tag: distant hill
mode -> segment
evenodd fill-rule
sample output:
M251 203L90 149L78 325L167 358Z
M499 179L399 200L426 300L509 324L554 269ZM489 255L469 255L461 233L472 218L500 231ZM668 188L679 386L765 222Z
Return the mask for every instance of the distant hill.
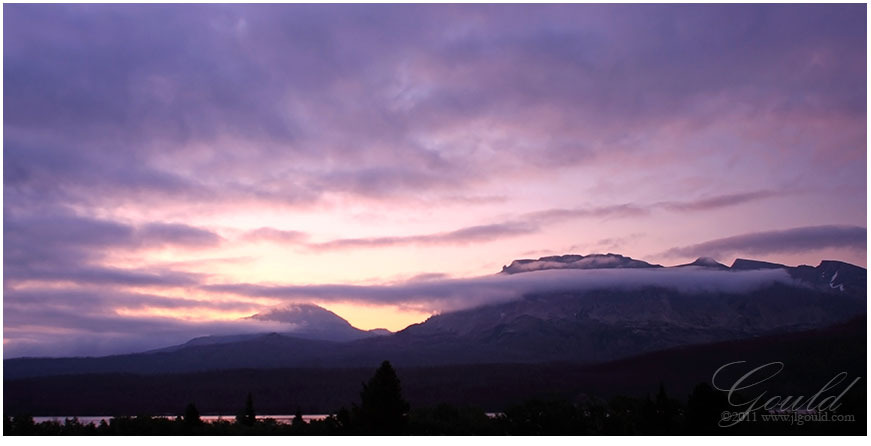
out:
M179 345L153 350L147 353L167 352L180 350L192 347L250 341L271 334L280 334L286 336L303 339L343 342L390 334L391 332L385 329L377 329L365 331L352 326L349 322L332 312L319 306L311 304L288 304L271 309L266 312L255 314L246 319L278 322L287 324L287 330L279 333L262 333L198 337Z
M472 364L397 368L404 393L414 409L444 403L477 407L494 412L532 398L578 401L622 395L636 397L655 394L661 383L671 396L684 400L697 383L710 382L713 371L728 362L741 361L757 366L776 360L784 363L784 371L766 387L772 395L807 395L816 391L837 373L846 372L849 377L867 377L866 317L860 317L843 324L816 330L675 348L594 365L563 363L517 364ZM28 413L41 416L144 414L176 414L193 400L203 414L233 414L240 409L248 392L252 392L257 412L265 414L290 414L299 409L304 413L329 413L358 400L361 383L370 377L377 363L352 368L240 369L179 374L95 374L24 378L4 381L4 414ZM846 396L850 399L864 398L867 386L863 384Z

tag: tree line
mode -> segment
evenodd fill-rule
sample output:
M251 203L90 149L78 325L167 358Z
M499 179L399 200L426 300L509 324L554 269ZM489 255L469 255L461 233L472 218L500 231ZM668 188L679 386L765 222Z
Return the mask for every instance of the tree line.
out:
M250 392L234 420L203 421L194 402L188 404L175 419L145 415L117 417L97 423L82 424L77 418L37 423L28 415L4 416L4 435L668 435L805 434L866 434L865 394L845 399L841 412L855 415L855 421L839 423L806 423L800 426L787 422L745 422L729 428L719 427L723 412L735 412L736 408L727 401L725 395L704 382L697 385L686 402L671 398L661 384L656 394L643 397L616 397L607 401L590 398L579 401L555 400L532 400L507 408L504 412L491 417L479 408L442 404L433 407L411 408L403 396L399 378L389 362L385 360L367 383L363 383L359 402L338 410L324 419L305 421L298 410L291 423L285 424L269 418L257 418L254 400Z

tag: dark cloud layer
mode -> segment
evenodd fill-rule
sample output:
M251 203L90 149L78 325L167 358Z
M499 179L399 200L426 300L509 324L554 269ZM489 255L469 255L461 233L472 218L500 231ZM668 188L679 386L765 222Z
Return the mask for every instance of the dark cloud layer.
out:
M189 246L193 247L204 246L217 246L220 242L222 238L213 232L183 224L177 223L149 223L142 226L136 230L136 237L142 245L158 246L164 244Z
M779 195L771 191L754 191L752 192L728 194L705 198L693 201L685 202L680 202L674 201L659 203L660 206L666 209L677 211L704 211L733 206L761 200L773 197Z
M867 241L867 231L865 227L847 226L815 226L813 227L802 227L776 231L769 231L745 234L713 240L689 246L674 248L663 254L674 257L703 256L724 257L729 255L790 253L811 251L832 248L844 248L862 251L866 249Z
M292 205L309 204L332 192L373 197L413 196L428 191L450 190L496 179L512 172L578 165L638 150L627 142L669 124L702 128L733 105L749 106L749 112L786 119L852 117L865 121L864 18L861 5L546 5L9 5L4 16L4 155L6 202L22 207L32 200L124 202L166 198L193 202L255 200ZM238 173L256 167L277 180L239 179ZM708 108L704 98L725 98L722 110ZM212 145L212 155L204 159L195 153L201 145ZM323 170L323 158L342 159L342 164Z
M4 357L35 356L83 356L116 354L142 351L181 344L195 337L211 335L226 335L286 331L287 324L250 320L195 322L166 317L148 316L122 316L105 312L46 308L38 314L24 309L13 308L4 312L4 316L18 322L4 325L4 335L16 341L4 346ZM41 330L32 330L37 326Z
M115 308L138 310L150 308L175 309L198 309L243 310L252 308L252 303L235 301L197 300L187 298L117 291L111 291L97 287L88 287L73 289L35 289L15 290L4 293L4 310L17 309L21 310L33 308L80 311L113 314Z
M23 215L4 211L4 285L10 285L21 281L32 280L130 286L176 286L197 284L203 279L202 275L159 268L131 270L101 265L101 259L110 254L132 254L141 250L168 247L191 249L216 246L222 241L221 237L211 231L176 223L151 223L139 226L130 225L108 220L80 216L56 210L45 214L35 215Z
M443 233L397 237L383 237L339 239L321 243L310 244L306 247L315 250L325 250L382 247L399 245L432 244L464 244L476 242L485 242L503 238L534 233L538 231L538 227L522 222L503 223L465 227L457 230Z
M599 207L557 208L534 212L522 215L511 221L464 227L453 231L440 233L405 236L338 239L319 243L305 243L306 235L295 231L281 231L269 228L261 228L242 237L248 239L252 237L286 243L300 244L311 250L319 251L386 247L404 245L437 245L479 243L537 233L548 225L570 220L583 219L597 219L601 220L630 218L648 215L654 210L661 209L672 212L706 211L735 206L775 196L776 194L766 191L720 195L697 200L663 202L650 205L626 204Z

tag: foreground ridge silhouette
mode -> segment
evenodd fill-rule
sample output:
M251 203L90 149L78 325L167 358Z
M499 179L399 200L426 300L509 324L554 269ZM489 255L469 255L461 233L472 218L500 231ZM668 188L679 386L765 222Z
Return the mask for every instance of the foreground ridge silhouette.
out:
M362 384L359 405L353 403L351 410L343 408L321 420L304 421L299 410L291 424L281 424L273 419L258 419L254 416L253 397L248 393L245 408L233 422L223 420L203 422L194 403L188 404L183 415L174 419L144 415L133 417L115 417L106 422L83 424L76 418L37 423L28 415L4 416L4 435L343 435L686 435L811 434L859 435L866 433L867 419L864 393L847 394L838 413L855 415L855 421L848 423L808 423L798 426L788 422L746 423L727 429L717 426L722 413L733 409L722 394L706 383L698 383L685 402L671 397L662 383L642 397L616 396L607 401L589 397L574 401L535 399L508 407L503 413L488 416L479 408L446 404L413 409L403 396L399 376L388 361L384 361L369 381Z

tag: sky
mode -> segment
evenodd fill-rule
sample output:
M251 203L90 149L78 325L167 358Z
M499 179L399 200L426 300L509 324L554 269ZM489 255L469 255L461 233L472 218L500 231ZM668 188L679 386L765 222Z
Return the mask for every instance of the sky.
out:
M618 253L661 265L677 265L704 255L728 264L738 257L811 265L833 258L866 267L866 5L10 5L3 6L3 356L104 354L159 347L200 335L263 329L240 318L293 302L311 302L329 309L360 328L398 330L436 314L483 302L457 292L454 285L494 274L515 259L560 254Z

